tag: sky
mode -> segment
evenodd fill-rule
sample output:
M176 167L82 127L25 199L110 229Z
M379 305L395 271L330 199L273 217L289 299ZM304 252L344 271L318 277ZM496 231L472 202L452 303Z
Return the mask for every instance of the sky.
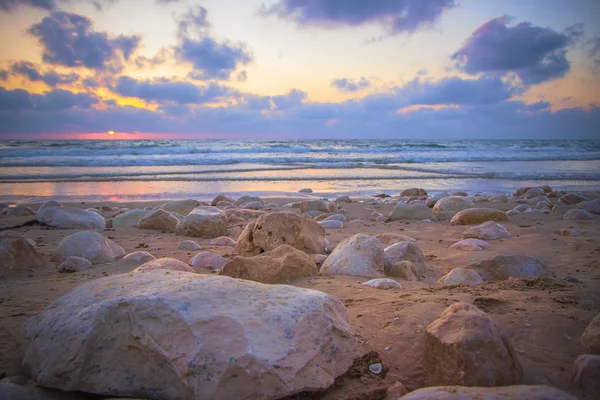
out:
M378 138L405 139L600 139L600 0L96 0L0 0L0 127L0 139L167 139L171 138L352 139Z

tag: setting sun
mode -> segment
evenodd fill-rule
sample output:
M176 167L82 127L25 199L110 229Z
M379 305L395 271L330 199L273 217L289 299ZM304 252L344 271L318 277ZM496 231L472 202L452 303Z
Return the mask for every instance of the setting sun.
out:
M112 135L111 136L115 134L115 132L111 130L112 131L108 131L108 135Z

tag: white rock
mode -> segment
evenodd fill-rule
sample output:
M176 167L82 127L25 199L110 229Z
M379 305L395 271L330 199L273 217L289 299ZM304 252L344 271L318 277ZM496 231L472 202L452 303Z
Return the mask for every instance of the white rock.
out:
M474 238L484 240L494 240L512 237L512 234L506 230L503 226L493 221L489 221L480 225L466 229L462 234L463 238Z
M343 222L338 220L324 220L326 221L322 221L316 222L319 224L324 228L327 229L342 229L344 226Z
M227 234L228 224L227 215L217 208L215 207L198 207L193 210L181 221L176 225L176 234L195 237L205 237L214 238L225 235Z
M362 285L372 287L378 289L402 289L402 287L400 283L392 279L386 278L379 278L375 279L372 279L366 282L362 283Z
M196 242L191 240L187 240L180 242L177 247L178 250L184 250L193 251L200 250L201 246Z
M464 239L448 247L453 250L470 251L481 251L492 246L488 243L482 240L476 239Z
M236 243L232 238L224 236L222 236L212 240L209 242L211 245L220 246L234 246L237 244Z
M382 278L384 275L384 250L382 245L376 238L362 234L357 234L343 240L336 247L323 264L320 271L324 275L349 275L366 277L371 278Z
M160 270L166 270L179 271L190 272L195 273L196 272L192 267L185 263L179 260L172 258L162 258L149 261L136 268L131 272L143 272L145 273L149 271Z
M483 283L482 277L475 271L470 269L462 268L455 268L438 280L437 284L444 285L457 285L461 284L468 285L479 285Z
M200 202L192 199L188 199L184 200L171 201L166 203L161 208L169 212L174 211L184 216L189 214L195 208L200 206Z
M385 248L385 254L388 259L388 264L386 264L386 271L390 270L392 266L401 261L411 261L415 266L419 275L424 275L427 273L428 267L425 256L419 246L411 242L399 242Z
M416 219L420 220L425 219L429 219L436 222L437 218L433 214L431 209L427 205L418 203L416 204L404 204L400 203L396 205L394 210L390 213L389 218L391 221L411 219Z
M436 216L438 220L451 220L458 212L475 207L474 203L466 197L454 196L449 196L443 198L436 202L433 208L432 213Z
M130 210L122 214L118 215L113 218L112 223L113 228L123 228L136 227L141 218L148 216L152 211L138 209Z
M153 211L147 215L138 220L137 227L141 229L158 230L163 230L169 232L174 232L176 227L180 221L179 219L168 211L163 209L158 209Z
M227 259L215 253L209 252L200 252L193 257L188 263L198 272L200 272L204 269L209 269L218 270L228 263Z
M105 229L105 222L104 218L96 213L73 207L45 207L40 214L38 211L37 220L49 226L64 229Z
M153 255L147 252L143 251L138 251L128 254L123 258L124 260L139 263L144 263L151 260L154 260L155 258Z
M474 400L478 399L495 400L577 400L577 398L567 393L553 387L540 385L541 386L527 385L512 385L514 386L494 387L476 387L454 386L442 386L421 388L410 393L401 398L404 400Z
M95 231L83 231L71 235L62 240L52 256L53 261L61 262L70 256L78 256L86 259L94 265L114 261L122 257L126 254L125 250L120 246L111 240L105 238Z

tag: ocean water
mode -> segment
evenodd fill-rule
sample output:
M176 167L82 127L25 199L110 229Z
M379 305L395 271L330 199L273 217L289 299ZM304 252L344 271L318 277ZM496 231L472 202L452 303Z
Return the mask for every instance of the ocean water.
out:
M51 198L70 200L88 199L93 200L142 200L184 198L208 199L220 192L233 194L282 195L294 193L304 187L311 187L317 195L365 195L381 192L392 194L409 187L421 187L431 192L454 190L488 193L511 192L519 187L544 184L563 190L600 190L600 141L426 141L404 140L322 140L299 141L279 140L166 140L34 141L13 140L0 142L0 200L31 200Z

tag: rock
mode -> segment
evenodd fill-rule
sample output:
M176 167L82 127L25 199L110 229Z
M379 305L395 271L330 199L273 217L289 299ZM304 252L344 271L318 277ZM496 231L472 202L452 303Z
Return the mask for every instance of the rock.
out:
M404 260L396 263L386 273L386 275L410 281L419 281L423 279L423 275L420 274L415 264L409 261Z
M291 246L284 244L273 250L251 257L236 257L219 270L219 275L225 275L235 278L251 280L264 283L273 284L285 283L308 276L318 274L318 268L309 255Z
M411 261L415 266L419 275L425 275L428 269L428 267L425 256L419 246L411 242L400 242L385 248L385 255L387 255L389 262L389 268L386 264L386 273L390 270L392 266L401 261Z
M427 196L427 192L424 190L420 188L410 188L404 190L400 192L399 196L402 197L419 196Z
M173 215L169 212L163 209L158 209L154 211L143 217L138 221L137 226L140 229L159 230L163 230L169 232L174 232L176 227L180 221Z
M562 236L582 236L583 234L583 232L579 230L573 229L560 229L557 233Z
M320 273L324 275L348 275L365 277L370 278L380 278L384 277L384 250L383 246L376 238L362 234L356 234L341 241L325 261L321 268Z
M543 196L545 193L543 189L539 187L534 187L530 189L524 194L524 198L527 199L532 199L539 196Z
M527 191L531 189L531 187L524 187L517 189L517 190L514 195L515 197L519 197L524 196L527 192Z
M89 395L78 393L73 393L51 389L44 388L36 386L32 383L21 377L11 377L0 380L0 400L85 400L89 398Z
M325 229L317 223L300 215L282 212L265 214L259 217L256 222L248 224L237 239L236 250L237 254L241 256L251 256L260 254L267 251L273 250L283 244L287 244L300 250L308 254L323 254L324 250L323 241L325 237Z
M197 242L190 240L184 240L178 244L177 249L180 250L196 251L201 249L201 247Z
M149 261L136 268L131 272L144 272L158 270L166 270L179 271L190 272L195 273L196 271L191 267L187 264L179 260L172 258L162 258Z
M467 268L477 271L481 275L484 280L504 280L512 277L516 278L523 277L552 277L552 270L544 263L536 257L523 255L499 255L490 260L485 260L477 264L475 263L468 265Z
M86 259L94 265L114 261L124 256L126 253L124 249L116 243L109 239L107 239L95 231L82 231L73 234L63 239L53 254L52 259L57 262L61 262L70 256L78 256Z
M118 215L113 218L113 228L122 228L137 227L138 222L144 217L145 217L152 213L152 211L148 211L139 209L135 209L126 212L122 214Z
M329 216L329 214L326 214L320 211L308 211L302 215L315 219L323 215Z
M201 206L193 210L181 221L177 225L175 230L176 234L185 236L214 238L226 235L228 228L228 222L226 214L217 208L208 206Z
M479 273L473 270L465 268L455 268L438 280L437 283L441 285L479 285L483 283L483 280Z
M231 222L234 217L243 220L241 221L257 218L266 213L265 211L256 210L240 209L231 209L223 211L230 222Z
M548 197L544 196L538 196L527 200L526 203L527 204L531 206L535 206L537 204L541 202L545 202L549 204L550 203L550 199Z
M451 193L451 196L468 197L468 193L467 193L463 191L461 191L457 192Z
M463 232L462 237L465 238L472 238L484 240L494 240L512 237L512 234L507 231L503 226L492 221L485 222L486 223L473 227L467 229Z
M233 205L235 204L235 200L223 194L218 194L211 202L211 206L218 206L218 203L222 202L226 202L231 204ZM196 206L192 208L192 209L198 206L197 204Z
M184 216L188 215L191 211L200 206L200 202L192 199L188 199L186 200L182 200L172 201L168 202L161 207L163 210L171 212L172 211L176 212Z
M211 245L220 246L236 246L236 243L232 238L224 236L222 236L212 240L209 242Z
M433 208L437 202L441 199L451 195L447 192L440 192L442 193L437 193L430 196L426 199L425 203L429 208Z
M552 208L551 215L554 215L560 218L563 218L564 216L571 208L561 203L558 203Z
M548 194L548 197L553 198L559 198L566 194L568 194L564 191L553 191Z
M210 252L200 252L193 257L188 263L198 272L200 272L204 269L209 269L218 270L228 263L228 260L218 254Z
M336 220L323 220L325 221L316 222L321 226L326 229L340 229L344 228L344 225L342 221Z
M241 207L245 209L256 210L260 210L264 208L264 204L260 201L254 201L246 203L245 203L240 206Z
M105 229L105 222L104 218L96 213L73 207L47 207L40 213L37 216L38 221L52 227L66 229Z
M34 215L35 213L30 207L19 205L14 206L16 207L11 207L5 208L2 213L8 216L27 216Z
M563 219L566 220L576 221L579 220L585 220L592 219L595 217L587 211L582 209L571 209L564 214Z
M448 247L453 250L470 251L481 251L487 248L491 247L491 245L483 240L473 239L464 239Z
M62 204L54 200L47 200L49 201L45 201L38 209L36 215L38 216L44 212L47 208L56 207L62 207Z
M521 204L517 206L511 211L517 212L515 213L527 212L531 210L529 206L525 204Z
M335 215L331 215L325 218L325 221L329 221L333 220L338 221L345 222L347 221L346 217L342 214L333 214Z
M309 201L304 201L300 203L300 209L302 213L306 213L310 211L317 211L325 213L329 212L329 209L326 201L320 200L311 200Z
M137 251L126 255L123 259L123 260L130 261L138 263L144 263L151 260L154 260L155 258L153 255L147 252L143 251Z
M237 206L233 203L232 203L225 201L220 201L215 205L216 207L225 208L237 208Z
M514 386L494 387L476 387L454 386L427 387L416 390L401 398L403 400L476 400L480 399L493 400L577 400L574 396L553 387L540 385L512 385Z
M264 208L270 209L274 208L278 208L280 206L276 203L269 203L265 204Z
M298 191L300 193L313 193L313 190L310 188L303 188Z
M386 278L375 278L377 279L372 279L366 282L362 283L362 285L367 286L378 289L382 289L386 290L393 289L403 289L402 285L396 281L392 279Z
M327 256L322 254L310 254L310 256L314 263L318 266L322 265L322 263L326 260Z
M592 355L586 354L578 357L573 364L572 379L573 383L584 390L586 397L590 395L590 398L600 398L600 355Z
M396 243L404 241L416 242L416 239L415 239L411 237L390 232L385 233L379 234L375 236L383 245L385 247L389 246Z
M253 196L249 196L245 195L241 197L234 203L238 206L240 206L247 203L256 201L261 203L263 202L261 198L259 197Z
M341 196L337 198L336 197L335 202L339 203L342 202L347 203L351 203L352 201L350 197L348 196Z
M491 197L489 199L490 202L506 203L508 202L508 198L506 194L499 194Z
M472 304L462 303L455 303L446 309L439 318L434 321L426 328L425 337L425 368L427 372L427 382L429 386L444 385L481 386L501 386L512 385L521 383L523 376L522 368L509 341L491 317Z
M429 219L436 222L437 218L433 214L431 209L427 205L418 203L414 204L406 204L400 203L396 205L394 210L390 213L389 218L391 221L411 219Z
M0 274L4 274L10 271L36 269L45 267L46 263L34 245L31 244L26 238L19 234L14 232L0 232Z
M489 221L504 221L508 220L507 215L502 211L494 209L484 208L473 208L471 209L463 210L457 213L451 220L451 225L463 225L478 224L483 223Z
M58 267L58 273L69 273L78 272L85 269L92 267L92 263L86 259L81 257L74 256L70 256L65 259Z
M463 210L475 208L474 202L465 197L454 196L450 196L441 199L437 202L433 208L433 214L440 220L450 220L459 212Z
M108 396L172 399L268 399L281 398L304 391L313 391L327 388L352 365L356 340L347 321L347 313L342 303L334 297L322 292L283 285L268 285L221 276L211 276L175 271L150 271L143 273L115 275L86 282L76 287L25 324L23 368L39 385Z
M584 201L578 204L577 207L586 211L590 213L591 214L600 214L600 200L596 199L594 200Z
M582 202L588 200L588 198L580 194L576 193L570 193L564 195L560 197L558 201L563 204L568 205L574 205Z
M600 314L598 314L588 325L581 337L581 343L587 350L593 354L600 354Z

